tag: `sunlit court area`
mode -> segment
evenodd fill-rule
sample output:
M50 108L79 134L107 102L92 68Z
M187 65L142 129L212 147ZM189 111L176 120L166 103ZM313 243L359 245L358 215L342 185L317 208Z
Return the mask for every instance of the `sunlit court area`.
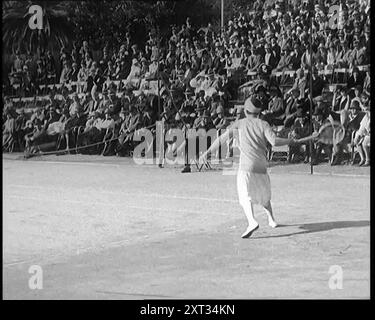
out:
M3 297L7 300L155 300L266 299L370 299L371 49L371 0L293 0L69 1L2 1L3 47L2 51Z
M348 166L333 170L328 166L317 169L314 175L309 175L309 166L270 166L275 217L280 225L275 230L268 227L264 213L258 207L255 213L261 227L250 239L241 239L240 235L246 227L245 217L238 203L235 186L235 175L224 174L220 168L183 175L175 167L136 166L131 159L80 157L74 156L49 157L27 160L3 159L3 295L7 299L135 299L238 298L242 299L263 298L370 298L370 183L368 167L354 172ZM29 286L29 267L39 265L43 272L43 289L33 291ZM342 282L330 279L342 270Z

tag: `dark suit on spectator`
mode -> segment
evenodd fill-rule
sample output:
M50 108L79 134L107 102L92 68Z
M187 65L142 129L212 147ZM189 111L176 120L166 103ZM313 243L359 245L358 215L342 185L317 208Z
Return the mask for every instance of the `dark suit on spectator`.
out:
M272 51L269 53L266 52L264 59L265 64L271 68L271 70L275 68L277 64L277 60L273 52Z

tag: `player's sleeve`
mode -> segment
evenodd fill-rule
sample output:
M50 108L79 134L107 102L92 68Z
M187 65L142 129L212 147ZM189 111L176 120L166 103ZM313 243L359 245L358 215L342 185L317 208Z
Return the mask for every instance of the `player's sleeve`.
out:
M264 135L268 142L273 146L275 145L276 141L276 135L274 131L273 131L271 127L267 122L263 121L263 123Z

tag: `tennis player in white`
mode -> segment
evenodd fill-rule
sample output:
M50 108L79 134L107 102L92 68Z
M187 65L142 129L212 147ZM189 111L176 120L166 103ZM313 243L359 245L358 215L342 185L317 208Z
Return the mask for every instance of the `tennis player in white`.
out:
M248 221L248 226L246 230L242 235L242 238L247 238L251 236L253 232L259 228L259 224L254 217L253 204L258 204L262 206L267 214L269 226L273 228L278 227L274 218L271 203L271 190L270 179L267 170L268 163L267 156L267 144L274 146L281 146L295 143L294 139L286 139L277 137L268 123L260 119L259 116L262 110L262 104L260 100L253 96L246 100L244 106L246 117L235 122L223 135L219 137L205 153L201 157L200 161L204 161L208 153L213 152L218 148L220 144L225 142L233 131L237 129L239 134L239 139L240 159L237 177L237 187L239 200L240 204L243 208Z

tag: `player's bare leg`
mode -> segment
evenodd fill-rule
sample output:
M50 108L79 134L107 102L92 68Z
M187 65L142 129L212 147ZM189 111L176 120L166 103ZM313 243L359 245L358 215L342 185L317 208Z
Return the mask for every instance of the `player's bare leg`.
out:
M247 238L250 237L253 232L259 228L259 224L257 222L254 217L253 208L251 201L242 201L241 204L242 208L243 207L246 217L248 221L248 227L241 237L243 238Z
M269 201L264 207L265 212L266 212L268 219L268 223L270 227L275 228L277 227L277 224L274 218L273 213L271 202Z

